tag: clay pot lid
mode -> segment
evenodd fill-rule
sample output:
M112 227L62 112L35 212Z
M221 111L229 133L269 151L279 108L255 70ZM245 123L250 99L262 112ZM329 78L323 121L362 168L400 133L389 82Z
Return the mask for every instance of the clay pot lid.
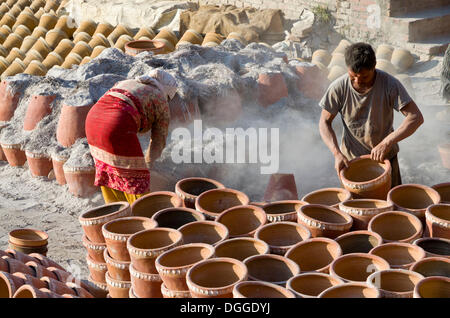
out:
M244 260L244 264L248 267L248 276L249 280L260 281L264 279L263 277L255 277L254 274L252 275L251 265L250 264L254 262L259 262L263 261L264 262L283 263L291 274L286 280L280 281L272 281L270 282L279 285L285 286L288 279L299 274L301 269L297 263L290 259L286 257L280 255L272 254L261 254L255 255L249 257ZM272 267L266 265L267 270L272 269ZM274 268L272 273L278 273ZM259 268L264 268L260 266Z
M438 276L436 277L428 277L423 279L417 283L414 289L414 298L450 298L450 277L442 277Z
M375 199L349 199L351 200L344 201L340 203L339 204L339 209L345 208L352 209L363 212L368 212L375 211L381 209L386 209L393 210L393 203L391 203L385 200Z
M363 185L371 183L375 183L385 177L389 173L391 172L391 165L389 160L385 160L381 163L370 158L370 155L364 155L354 159L350 161L348 166L341 170L340 174L340 178L346 183L350 183L358 185ZM361 172L373 172L375 169L367 169L370 167L379 167L382 169L377 169L376 175L365 176L365 178L363 178L357 174ZM355 178L355 174L359 176Z
M265 241L270 247L281 248L287 248L296 244L301 241L305 241L311 238L311 234L307 227L303 225L297 223L291 222L273 222L265 225L259 228L256 232L254 236L256 238ZM296 229L294 230L298 235L293 244L281 245L277 245L283 237L294 241L290 236L290 230ZM265 236L267 231L269 235L272 234L270 237ZM289 235L289 237L285 237L285 235Z
M450 258L442 257L427 257L412 264L409 270L420 273L425 277L435 276L439 276L450 277ZM436 270L437 266L440 270Z
M377 288L381 291L385 291L387 292L394 293L400 297L405 297L412 293L414 289L414 285L416 285L418 281L424 279L424 276L419 273L408 270L402 269L388 269L375 272L369 275L366 282L370 287ZM391 277L391 284L395 286L394 290L389 289L385 289L382 281L383 277ZM403 280L409 284L410 289L402 288L404 286L400 286L400 282ZM376 287L379 283L380 287ZM416 283L412 280L415 279Z
M430 205L426 210L426 217L432 216L432 218L436 220L438 222L443 224L447 224L450 223L450 204L433 204L435 205Z
M347 190L343 188L322 188L324 189L319 189L311 192L305 195L301 200L307 203L312 204L324 204L322 203L321 203L312 202L317 200L315 198L320 196L325 195L328 193L332 193L336 194L337 192L338 201L333 200L333 203L327 204L328 205L335 206L337 207L340 202L346 201L351 199L351 193ZM343 200L342 198L341 200L339 196L344 196ZM313 199L313 201L310 200Z
M270 215L276 217L276 216L280 216L292 213L297 213L297 211L301 206L309 204L307 202L299 200L280 200L278 201L270 202L263 205L262 207L265 212ZM287 206L291 205L295 206L293 210L288 210L287 211ZM277 213L272 213L273 209L278 209L282 210ZM284 206L286 209L283 209Z
M28 247L46 245L48 242L48 234L43 231L39 230L31 229L14 229L9 234L9 241L15 245L24 246L30 246Z
M79 216L79 222L90 221L98 221L108 216L125 210L130 208L130 204L124 200L120 202L116 202L107 204L97 207L90 209Z
M177 191L188 194L192 196L197 196L206 191L213 189L224 189L225 187L223 184L213 179L201 177L191 177L189 178L185 178L178 181L175 186L176 191ZM195 193L189 192L187 192L191 189L186 189L185 186L189 186L193 184L198 184L196 183L201 184L210 187L209 189L203 190L195 191ZM202 191L199 193L196 192Z
M317 292L321 285L314 284L313 281L325 281L329 283L333 286L340 285L344 283L341 279L337 278L325 273L311 272L305 272L307 273L302 273L292 277L288 280L286 284L286 288L291 291L296 295L302 298L311 298L316 297L324 290ZM316 288L316 293L312 295L305 292L305 287L309 289ZM297 285L304 280L303 284Z
M433 238L423 237L425 238L420 238L415 240L412 244L419 246L423 249L424 249L427 254L430 254L437 257L445 257L450 258L450 241L449 239L441 238ZM442 250L447 254L437 254L436 251L436 246L434 246L438 244L439 246L437 247L442 248ZM433 248L431 249L429 248L429 244L433 244Z
M354 282L352 283L346 283L328 288L319 294L318 298L377 298L381 298L380 292L376 287L372 287L365 283ZM354 296L356 292L360 296L358 297Z
M188 268L201 261L209 258L214 256L215 249L212 245L203 243L188 243L174 248L165 252L157 257L155 261L156 268L162 268L165 270L179 269ZM182 262L182 265L171 266L167 265L167 261L166 258L170 258L179 253L183 256L184 253L189 252L189 250L200 250L201 258L191 263ZM182 260L186 258L181 257Z
M153 215L152 218L158 222L158 219L167 214L168 215L174 214L191 215L195 220L191 221L187 223L186 224L197 221L205 221L206 219L204 215L202 213L191 208L181 207L174 207L170 208L167 208L160 210ZM160 224L159 226L165 226L161 224Z
M221 254L221 249L229 247L235 247L236 250L238 250L240 245L242 249L242 243L253 247L258 250L258 254L268 254L270 250L269 245L265 242L259 239L251 237L236 237L238 238L233 238L225 240L217 244L215 247L216 257L228 257Z
M295 294L291 291L281 286L272 283L260 281L243 281L235 285L233 289L233 298L296 298Z
M189 241L188 236L189 238L189 233L194 233L194 235L199 233L201 228L214 228L215 232L221 237L215 242L210 245L214 245L225 240L229 237L229 230L224 224L214 221L204 220L206 221L197 221L185 224L178 229L183 235L183 241L187 243L207 243L205 242L195 242Z
M353 219L350 215L330 206L319 204L308 204L300 207L298 211L299 218L301 216L310 221L318 221L326 226L334 226L339 225L343 226L348 225L353 223ZM319 217L310 215L310 213L319 210L324 211L328 214L331 215L335 214L340 216L340 221L332 222L324 221L322 216Z
M102 226L102 232L105 237L105 233L110 233L114 235L126 236L130 236L140 231L147 229L156 228L158 225L156 221L147 217L131 216L127 217L121 217L110 221L106 223Z
M388 202L392 202L396 206L403 209L407 209L409 211L418 212L422 211L432 204L437 204L441 202L441 198L438 192L432 188L424 185L416 184L402 184L404 185L399 185L393 188L388 192L387 199ZM425 192L427 197L427 202L423 203L421 207L413 206L409 203L414 199L424 199L420 196L421 192ZM403 195L406 196L407 200L403 199L398 203L399 195L401 199ZM414 200L414 204L418 201ZM409 202L405 205L405 201Z
M267 223L267 218L266 214L263 209L255 206L249 205L242 205L230 208L224 211L217 216L216 221L225 225L231 233L229 233L231 237L246 236L252 234L259 228Z
M383 212L373 217L369 222L368 226L368 230L380 234L382 237L384 242L391 242L396 241L401 242L408 241L412 239L416 236L423 231L423 226L419 218L411 213L400 211L386 211L388 212ZM392 224L392 217L395 217L397 220L402 219L407 219L410 224L414 227L415 231L411 236L403 238L400 240L392 240L385 237L381 234L377 232L374 228L375 225L380 222L389 222L386 224Z
M368 254L376 255L383 258L388 261L391 267L394 268L400 266L405 266L409 265L409 266L418 261L425 258L426 254L424 250L419 246L407 243L395 242L390 243L386 243L373 248ZM394 254L399 257L402 250L409 256L415 259L412 262L404 264L393 264L391 259L384 253L387 251Z
M250 201L247 195L240 191L228 188L221 189L213 189L206 191L202 193L196 198L195 205L196 210L206 214L218 216L222 212L231 207L239 205L248 205ZM220 195L223 197L232 197L236 199L233 203L229 203L225 208L223 205L217 207L217 202L222 202L222 200L213 200L213 202L208 202L207 206L204 206L204 201L215 195ZM235 201L239 201L239 203Z
M156 254L161 251L167 250L169 247L173 247L178 245L182 243L183 241L182 233L175 229L169 228L160 227L152 229L144 230L131 235L127 241L127 249L135 254L146 254L144 253L150 250Z

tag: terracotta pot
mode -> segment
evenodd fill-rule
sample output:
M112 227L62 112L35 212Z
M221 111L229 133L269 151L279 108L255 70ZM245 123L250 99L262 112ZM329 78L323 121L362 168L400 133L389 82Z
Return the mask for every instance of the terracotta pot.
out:
M330 266L330 275L331 275L340 279L346 283L351 282L365 282L370 274L374 272L391 269L389 263L381 257L376 255L364 253L352 253L350 254L343 255L333 261Z
M16 21L16 20L15 16L8 12L2 16L2 17L0 21L0 25L6 25L11 28L14 24Z
M74 39L73 41L75 44L81 41L88 43L92 40L92 36L85 32L78 32L74 33Z
M59 269L65 271L65 269L60 265L52 260L48 258L44 255L37 253L32 253L28 255L32 257L36 260L35 261L39 263L43 266L47 268L51 268L50 267Z
M265 242L259 239L253 238L241 237L239 238L229 239L217 244L215 247L215 255L218 257L227 257L243 261L250 256L264 254L268 254L270 250L269 245Z
M222 44L221 43L225 38L220 34L212 32L207 32L209 33L206 33L201 46L212 47Z
M74 24L74 19L70 17L67 15L61 15L58 20L54 28L54 30L58 30L63 32L68 36L65 38L71 38L76 30L76 28Z
M180 207L178 208L169 208L161 210L156 213L151 218L158 222L159 227L164 227L168 228L177 229L184 225L192 222L201 221L205 221L205 216L201 213L195 210L188 208Z
M89 111L93 105L79 106L75 106L63 105L59 119L56 133L56 137L58 141L61 145L65 147L69 147L74 144L77 139L86 137L85 128L85 123L87 115Z
M79 221L87 238L93 243L98 244L104 244L105 240L101 230L103 225L114 219L130 216L131 212L130 206L128 202L115 202L90 209L79 216Z
M381 163L371 159L369 154L365 156L357 157L349 162L349 166L341 170L340 175L340 179L343 185L353 196L355 198L376 199L385 200L388 193L391 187L391 177L392 169L389 160L385 160Z
M133 41L133 39L130 35L124 34L117 39L117 40L114 45L114 48L116 48L123 51L125 50L125 45L128 43ZM156 47L156 44L155 45Z
M393 76L396 76L397 74L397 70L395 66L389 61L381 59L377 59L376 68L377 69L381 70Z
M339 205L339 210L348 214L353 218L353 224L351 230L367 230L368 224L373 217L383 212L393 211L393 204L386 201L375 199L355 199L342 202Z
M113 259L120 261L131 261L127 248L127 241L131 235L140 231L156 228L158 226L157 222L146 217L130 216L132 217L124 217L112 220L106 223L102 226L102 233L105 239L105 240L109 254Z
M63 166L64 164L68 159L57 155L52 155L52 161L53 169L57 183L61 185L65 185L66 183Z
M144 27L146 26L142 27L141 27L138 32L133 36L134 40L138 40L143 37L149 37L147 38L152 39L155 37L155 33L154 32L150 27Z
M194 208L196 198L202 193L209 190L214 189L222 189L226 187L223 184L213 179L196 177L180 179L176 184L175 189L176 194L182 198L186 207Z
M46 3L45 4L45 0L33 0L30 6L30 8L31 8L33 12L36 12L40 9L38 8L44 7Z
M92 277L90 275L88 281L94 286L94 287L96 291L96 297L94 298L107 298L108 292L108 285L105 283L98 282L94 281Z
M46 28L48 30L50 30L54 28L58 20L58 18L55 14L51 13L45 13L40 17L38 26Z
M33 130L40 121L46 116L51 114L52 110L52 106L51 106L55 99L57 95L33 95L30 100L24 120L23 129L27 131Z
M2 73L2 79L4 79L9 76L13 76L17 74L22 73L25 71L26 66L22 61L17 58L16 58L12 64Z
M58 54L54 52L50 52L47 56L43 61L42 63L44 67L48 70L49 70L54 66L56 65L57 66L61 65L64 61L64 59Z
M4 251L0 251L0 257L8 257L13 258L24 263L31 261L36 261L36 259L29 255L13 249L7 249Z
M81 32L85 32L91 36L93 35L97 27L97 24L94 20L90 19L85 19L80 22L80 23L74 34L77 34Z
M215 245L229 238L229 232L228 228L224 225L220 223L213 221L195 221L181 226L178 230L183 234L183 240L184 244L193 243L204 243L208 244Z
M393 50L391 60L392 64L401 72L403 72L409 69L414 63L414 58L410 52L411 51L409 51L405 49L397 48Z
M77 296L77 295L76 291L64 283L61 282L55 279L47 277L42 277L40 280L46 283L46 288L50 290L50 291L59 295L69 294L70 295Z
M14 275L7 272L1 271L0 274L0 298L12 298L18 288L25 284L24 280Z
M437 184L432 186L432 188L438 192L441 197L441 203L446 204L450 204L450 182L446 182L448 183L443 183Z
M348 190L341 188L325 188L316 190L305 195L301 200L310 204L321 204L338 208L340 203L352 199L351 194Z
M287 281L292 277L298 275L300 271L299 265L290 259L287 258L280 255L268 254L264 254L262 255L257 255L251 256L245 259L244 262L248 269L248 280L257 281L264 281L276 284L281 286L285 286Z
M440 203L441 198L438 192L430 187L417 184L404 184L395 187L389 191L387 199L388 202L393 203L395 210L405 211L410 213L421 219L424 225L425 223L425 210L431 205Z
M94 243L89 240L86 236L87 235L83 235L82 238L82 243L83 245L86 249L90 258L97 262L102 263L106 263L106 261L104 258L104 251L106 248L106 243Z
M371 287L364 283L347 283L331 287L325 290L320 294L319 294L318 298L381 298L381 294L379 290L375 287Z
M106 37L114 30L114 26L107 22L102 22L98 24L94 32L94 35L98 33L99 33L105 36Z
M25 53L27 53L37 41L39 39L31 35L26 37L25 37L23 42L22 43L20 47L20 50Z
M306 273L300 274L290 278L287 282L286 287L288 290L292 291L296 298L315 298L322 292L328 288L339 285L343 284L343 281L340 279L327 274L319 273L312 273Z
M142 231L132 235L127 242L127 247L133 267L138 272L152 274L158 274L155 265L155 261L158 256L173 248L183 244L183 238L181 232L175 229L165 228L163 227L159 228Z
M91 197L95 192L99 191L99 187L94 185L95 177L95 167L69 167L63 166L64 174L68 187L69 192L78 197Z
M47 251L48 251L47 246L48 245L45 245L37 247L30 247L19 245L14 244L10 242L8 242L8 244L9 248L26 254L39 253L45 255L46 255Z
M79 42L76 42L73 48L70 53L74 53L79 55L82 59L83 58L92 54L92 49L87 42L81 41L77 41Z
M233 291L233 298L296 298L293 292L289 290L278 285L266 282L258 281L244 281L235 285Z
M107 249L105 249L104 252L104 257L106 264L107 270L111 278L121 281L129 281L131 280L130 273L130 268L131 262L119 261L112 258L110 256Z
M16 229L9 232L9 242L19 246L32 247L37 247L46 246L48 243L48 234L42 231L33 229Z
M200 243L194 243L190 244L187 244L177 247L165 252L156 258L155 265L157 270L166 287L173 291L187 291L188 287L186 283L186 274L190 268L200 261L213 257L214 253L214 247L208 244Z
M164 49L162 43L162 42L150 40L133 40L135 41L130 40L129 42L125 43L124 48L126 54L133 56L135 56L143 52L149 51L156 55L159 54L164 54Z
M295 181L295 178L293 174L284 174L279 173L275 174L272 174L270 178L269 182L266 188L264 196L263 201L269 201L292 200L298 200L298 196L297 189Z
M0 84L0 103L2 106L0 112L0 121L8 121L12 118L17 107L18 103L21 93L12 91L9 87L8 81L3 80Z
M328 65L329 70L330 69L334 66L337 66L346 67L344 52L333 52L331 57L330 62Z
M71 282L68 282L65 284L75 291L76 295L76 297L83 298L101 298L103 297L98 297L97 295L94 297L94 295L90 293L90 289L89 291L86 289L80 287L76 284Z
M258 102L265 108L280 101L283 98L287 98L289 94L288 90L287 85L284 78L282 73L270 72L272 73L265 73L259 74L258 81ZM296 199L297 197L293 198Z
M164 299L165 298L191 298L191 295L189 290L185 291L176 291L167 289L163 282L161 285L161 293Z
M387 261L392 269L409 269L413 263L425 258L426 255L424 250L418 246L412 244L406 243L387 243L376 247L371 250L369 254L375 255L380 257Z
M71 40L67 39L64 39L60 41L56 47L53 52L57 54L63 59L67 57L70 52L71 52L75 45ZM61 62L60 66L62 64Z
M107 38L103 34L99 33L97 33L88 41L85 40L85 42L87 42L91 48L94 48L98 46L102 46L109 47L111 46L110 43Z
M31 285L22 285L16 292L13 297L14 298L63 298L63 297L45 288L39 289Z
M93 59L99 55L100 55L101 52L105 49L107 48L104 46L98 46L94 47L94 48L90 57Z
M55 11L57 10L59 6L59 2L55 0L47 0L45 5L43 10L47 12L51 10Z
M68 54L64 62L61 66L62 67L66 69L68 69L72 68L72 66L81 64L82 58L80 55L71 52L71 53Z
M244 206L237 206L226 210L219 215L216 219L217 222L224 224L229 231L229 238L242 237L252 237L258 229L265 225L267 221L267 217L266 214L262 208L257 207L249 205Z
M327 237L333 239L349 231L352 225L353 221L350 215L340 211L337 209L329 206L318 204L310 204L301 206L297 213L298 219L298 223L306 226L311 233L312 237Z
M52 162L45 154L33 153L26 151L26 155L28 164L31 174L35 177L40 176L47 177L52 169L53 167Z
M25 151L21 150L21 145L19 144L6 144L2 143L1 146L4 154L10 166L23 166L27 160L26 156Z
M382 298L412 298L414 289L418 282L424 278L421 274L412 271L400 269L391 269L387 270L384 270L373 273L367 278L367 284L371 287L375 288L379 288Z
M138 298L164 298L161 292L161 288L162 280L159 274L142 273L138 271L130 264L131 282L134 292Z
M13 259L14 258L4 258L4 259L8 265L8 272L11 274L18 272L21 272L28 275L35 276L35 274L34 270L30 267L21 262L21 261Z
M425 250L427 257L446 257L450 259L450 240L442 238L418 238L420 239L414 240L413 244L418 246Z
M23 25L27 27L27 28L31 30L38 26L39 22L39 18L38 20L34 15L29 13L29 12L22 11L18 16L15 23L12 27L13 32L14 31L21 25Z
M410 267L410 270L419 273L425 277L438 276L446 277L450 277L450 259L443 257L427 257L415 263Z
M162 28L159 32L154 38L155 39L163 39L167 40L171 43L174 48L178 41L178 39L174 32L171 30L167 28Z
M242 192L233 189L226 188L222 189L214 189L206 191L200 194L197 198L195 204L196 210L202 212L208 220L209 219L214 220L218 215L227 209L235 206L242 205L248 205L250 201L247 195Z
M331 55L327 50L319 49L315 51L314 52L312 56L312 62L319 62L326 66L330 63L331 59Z
M297 222L297 210L302 206L308 204L302 201L296 200L281 200L283 201L278 201L265 204L262 207L265 212L267 216L267 220L270 222L283 222L288 221Z
M315 238L296 243L285 255L286 258L290 259L299 265L302 272L314 271L324 273L328 273L330 264L336 259L343 255L342 250L339 244L333 240L326 238Z
M335 239L336 242L338 242L342 250L343 254L358 253L368 253L374 248L382 244L383 240L381 236L375 232L365 231L351 231L340 236Z
M177 49L179 45L184 44L190 43L191 44L201 45L204 39L203 38L201 34L192 29L187 29L189 30L186 30L180 39L177 43Z
M450 143L444 143L446 144L442 144L438 145L438 151L439 151L442 162L442 164L445 168L450 169Z
M5 259L6 258L10 258L10 256L8 255L6 256L2 256L2 258L0 258L0 271L5 272L9 272L8 264Z
M23 65L25 66L24 70L31 62L35 60L39 61L43 61L43 58L41 54L34 49L31 49L27 52L26 57L23 61Z
M16 47L11 50L11 51L8 55L6 59L7 62L11 64L16 58L19 58L21 60L23 60L25 58L25 54L18 48Z
M32 33L32 36L38 39L42 37L43 38L45 39L45 37L48 31L49 30L43 27L39 27L39 26L35 28Z
M164 191L155 191L143 196L134 202L131 207L133 216L141 216L150 218L157 212L167 208L171 208L175 207L177 208L182 206L182 200L174 192Z
M106 273L108 269L106 263L102 263L94 261L88 254L86 258L86 263L87 263L90 275L94 281L100 282L102 283L106 283L105 276Z
M293 222L277 222L275 223L267 224L258 229L255 234L255 238L261 240L265 242L269 245L270 249L270 253L274 254L283 255L293 246L299 242L307 240L311 238L311 234L309 230L304 226Z
M233 289L238 282L246 281L249 273L245 264L237 260L229 258L214 258L210 259L204 260L196 264L187 272L186 279L187 285L192 296L192 298L231 298L233 294Z
M7 162L7 159L4 153L2 147L1 149L1 144L0 147L0 161L4 161Z
M435 204L437 205L432 205L427 208L425 214L426 224L428 231L430 237L435 238L435 237L440 238L450 239L450 204Z
M330 69L328 74L327 77L328 81L331 82L335 81L337 79L343 75L347 73L347 69L343 66L339 65L333 65Z
M112 279L108 272L106 272L105 277L107 283L109 294L111 298L129 298L129 291L131 287L131 281L123 281Z
M109 34L108 39L112 44L116 43L116 42L120 36L125 34L131 36L132 36L132 31L126 26L122 24L118 24L113 31Z
M415 287L413 295L413 298L450 298L450 278L446 277L429 277L420 281Z
M47 70L45 66L39 61L31 61L29 65L27 67L24 72L26 74L38 76L45 76L47 72Z
M133 287L131 287L129 291L129 298L139 298L134 292Z
M61 41L61 40L69 38L68 34L62 30L60 29L56 29L56 28L47 32L46 37L45 35L45 40L52 49L55 49Z
M420 219L410 213L398 211L393 211L389 212L384 212L373 217L369 223L368 230L379 234L385 243L394 242L412 243L416 239L421 237L423 232L423 227Z
M376 52L376 58L379 59L391 60L392 54L394 50L394 48L390 45L382 44L378 46Z

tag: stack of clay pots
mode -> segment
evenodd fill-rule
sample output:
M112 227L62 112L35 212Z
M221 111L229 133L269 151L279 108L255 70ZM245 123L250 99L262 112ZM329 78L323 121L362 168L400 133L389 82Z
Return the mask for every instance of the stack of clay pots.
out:
M17 229L9 232L9 248L26 254L38 253L45 256L47 252L48 240L48 234L42 231L33 229Z

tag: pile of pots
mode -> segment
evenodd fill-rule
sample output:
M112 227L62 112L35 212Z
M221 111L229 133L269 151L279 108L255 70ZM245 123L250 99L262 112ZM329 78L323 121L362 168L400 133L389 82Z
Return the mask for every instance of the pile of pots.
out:
M441 204L438 190L418 185L406 185L389 190L383 199L364 198L363 192L355 193L343 188L329 188L317 190L305 195L301 200L284 200L254 204L243 192L227 188L219 182L204 178L187 178L177 182L174 192L154 192L140 198L129 209L124 202L106 205L87 212L80 217L86 236L88 229L85 225L90 222L104 235L103 252L106 263L103 274L110 297L157 298L192 298L319 297L449 297L450 257L449 223L450 205ZM422 212L410 205L406 206L402 200L406 196L409 203L427 205ZM118 206L123 206L124 215L118 215ZM354 179L353 172L346 174L348 180ZM379 191L366 191L369 193L379 195ZM431 194L431 202L425 199Z

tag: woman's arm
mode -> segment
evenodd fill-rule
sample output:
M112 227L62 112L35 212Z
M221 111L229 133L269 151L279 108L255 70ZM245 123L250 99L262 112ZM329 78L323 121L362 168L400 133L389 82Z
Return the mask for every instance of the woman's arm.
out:
M153 123L151 129L151 137L149 145L145 155L145 161L152 167L155 160L156 160L160 157L162 152L165 147L168 133L168 128L170 120L170 115L168 101L163 101L161 107L162 111Z

